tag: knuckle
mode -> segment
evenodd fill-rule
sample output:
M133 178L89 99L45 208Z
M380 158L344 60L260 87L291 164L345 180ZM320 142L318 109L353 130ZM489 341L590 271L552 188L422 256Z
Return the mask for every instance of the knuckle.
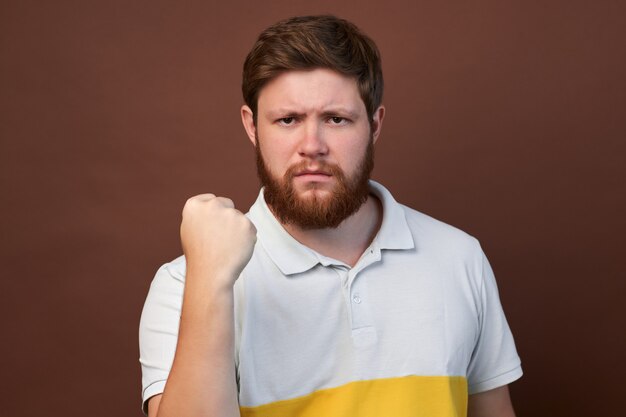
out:
M215 195L210 193L207 193L203 194L199 194L191 197L187 199L187 203L194 203L208 201L215 198Z
M216 197L215 199L219 201L219 204L220 202L222 206L230 208L234 208L234 204L232 200L226 197Z

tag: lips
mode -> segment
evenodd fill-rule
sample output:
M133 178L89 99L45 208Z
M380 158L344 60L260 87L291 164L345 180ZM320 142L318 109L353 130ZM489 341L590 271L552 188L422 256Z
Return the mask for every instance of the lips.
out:
M341 170L333 164L319 161L312 163L308 161L301 161L301 162L290 167L285 175L287 178L296 179L307 182L325 182L337 177L341 177Z
M295 176L305 176L309 175L318 176L329 176L333 175L329 172L320 170L303 170L296 173Z
M331 172L323 169L305 169L301 170L298 170L293 177L295 181L302 183L309 184L317 184L326 183L332 180L333 176Z

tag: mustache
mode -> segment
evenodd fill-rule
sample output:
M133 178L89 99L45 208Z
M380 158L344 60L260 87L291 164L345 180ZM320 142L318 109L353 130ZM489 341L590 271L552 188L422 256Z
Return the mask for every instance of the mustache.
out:
M343 177L343 171L338 165L326 162L320 161L312 163L309 161L302 161L289 167L285 173L285 179L292 179L297 176L308 173L313 173L339 177Z

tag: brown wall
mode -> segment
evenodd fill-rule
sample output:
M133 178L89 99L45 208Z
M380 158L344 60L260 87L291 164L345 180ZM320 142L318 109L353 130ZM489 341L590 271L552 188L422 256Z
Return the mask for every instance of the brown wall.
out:
M239 121L241 63L259 31L270 23L293 14L331 12L354 21L378 42L385 64L387 117L377 152L376 178L388 186L401 201L479 237L498 276L502 299L522 357L525 375L511 390L519 416L599 416L620 414L624 386L625 312L624 248L626 108L624 2L612 1L477 2L409 1L273 1L271 7L244 1L14 1L0 4L0 150L2 290L2 416L139 416L140 386L137 339L138 320L148 286L158 265L179 255L178 228L182 205L189 195L209 191L231 196L239 207L247 210L257 193L252 151Z

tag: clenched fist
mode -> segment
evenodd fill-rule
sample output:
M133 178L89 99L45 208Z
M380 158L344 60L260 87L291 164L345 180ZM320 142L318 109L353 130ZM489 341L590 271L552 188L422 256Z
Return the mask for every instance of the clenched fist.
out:
M185 204L182 215L181 232L181 241L187 264L187 271L191 270L202 275L209 275L220 282L213 283L224 288L231 287L241 272L250 260L256 240L256 229L247 217L235 208L233 203L230 199L209 194L202 194L191 198Z

